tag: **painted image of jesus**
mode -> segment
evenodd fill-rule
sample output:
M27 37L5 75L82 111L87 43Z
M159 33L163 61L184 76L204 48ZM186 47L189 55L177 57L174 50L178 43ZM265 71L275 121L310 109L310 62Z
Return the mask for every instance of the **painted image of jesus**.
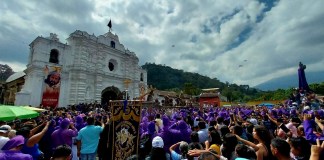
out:
M46 85L46 90L44 91L48 93L59 92L60 88L60 79L61 81L60 73L56 72L57 71L54 71L50 72L47 76L47 77L44 81Z

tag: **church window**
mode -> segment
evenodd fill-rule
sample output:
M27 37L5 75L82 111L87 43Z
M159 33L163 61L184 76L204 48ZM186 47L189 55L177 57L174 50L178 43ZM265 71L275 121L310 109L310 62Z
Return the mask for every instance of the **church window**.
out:
M140 75L140 81L143 81L143 78L144 76L142 72Z
M111 47L115 48L115 42L113 41L111 41Z
M50 53L49 63L50 61L50 63L54 63L58 64L59 62L59 54L58 50L54 49L52 49Z
M110 61L108 67L110 71L113 71L114 69L114 64L111 62Z
M116 71L118 66L118 64L116 60L114 59L110 59L108 63L108 67L109 71Z

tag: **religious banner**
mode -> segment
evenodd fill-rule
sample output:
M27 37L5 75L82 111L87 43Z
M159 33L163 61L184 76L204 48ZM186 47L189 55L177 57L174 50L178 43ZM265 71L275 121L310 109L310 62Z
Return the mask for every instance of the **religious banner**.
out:
M48 66L46 65L44 69L45 78L43 83L44 83L43 93L42 98L42 103L40 103L44 106L56 107L58 106L60 90L61 78L61 67L59 66Z
M131 101L123 100L118 100L114 101L110 101L110 105L112 109L112 116L110 120L112 124L110 130L113 138L112 141L112 160L124 160L133 155L138 154L138 149L140 137L139 132L140 121L141 117L141 113L142 101L135 100Z

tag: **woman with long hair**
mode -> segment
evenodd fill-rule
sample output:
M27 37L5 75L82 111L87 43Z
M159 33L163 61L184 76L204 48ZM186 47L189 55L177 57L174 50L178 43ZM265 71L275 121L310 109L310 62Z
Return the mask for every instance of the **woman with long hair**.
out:
M238 143L238 141L235 135L230 133L226 134L223 138L223 143L221 149L222 156L226 157L228 160L232 160L236 158L235 153L235 148Z
M257 156L257 160L270 160L272 156L270 146L272 138L269 131L263 126L255 126L253 130L253 138L259 143L255 144L252 142L245 140L240 137L236 135L237 139L247 145L248 145L253 148L256 152Z
M219 153L220 155L220 149L222 142L221 138L219 134L216 130L212 130L214 131L210 131L209 134L209 138L206 142L205 140L205 150L209 150L211 147L215 148L215 149L218 155Z

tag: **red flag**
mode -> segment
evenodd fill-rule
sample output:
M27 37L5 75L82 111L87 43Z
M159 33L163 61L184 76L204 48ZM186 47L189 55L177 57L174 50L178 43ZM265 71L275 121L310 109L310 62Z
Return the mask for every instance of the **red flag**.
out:
M110 28L112 28L112 25L111 20L110 20L107 26Z

